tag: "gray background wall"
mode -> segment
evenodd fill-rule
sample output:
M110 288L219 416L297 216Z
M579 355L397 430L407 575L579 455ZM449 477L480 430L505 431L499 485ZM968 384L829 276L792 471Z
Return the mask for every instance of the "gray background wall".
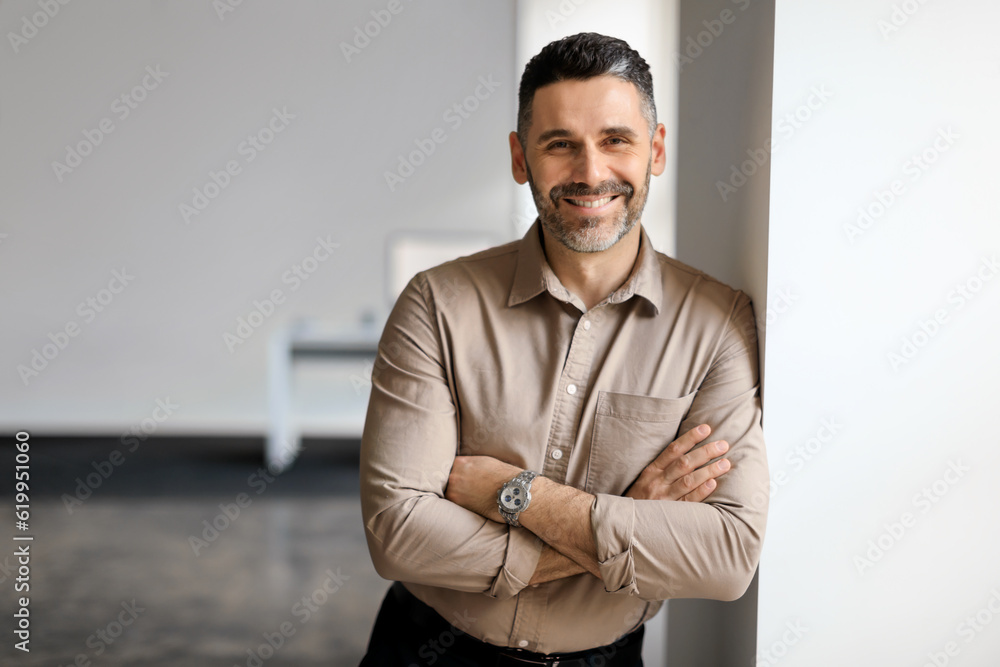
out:
M753 299L758 326L762 364L765 350L768 296L773 290L768 283L768 250L769 156L746 167L747 176L733 192L717 183L728 183L734 166L738 171L749 158L747 149L759 153L770 135L774 21L774 2L769 0L681 0L679 42L673 59L679 74L677 124L677 248L675 257L747 292ZM704 666L755 664L757 621L757 578L746 595L734 603L703 600L670 600L668 616L668 664ZM766 396L766 379L762 381L762 396Z
M360 0L346 4L299 0L279 3L243 3L220 15L210 2L128 2L61 4L24 43L5 37L0 56L4 92L0 112L0 178L3 206L0 247L3 372L0 376L0 427L41 432L117 433L151 415L159 398L180 405L158 432L262 434L265 426L265 349L271 330L298 317L310 317L351 324L369 310L386 310L385 238L398 229L489 231L499 242L511 239L513 190L504 128L513 128L516 87L514 79L515 4L506 2ZM227 345L224 336L277 288L287 298L243 344ZM231 161L241 169L203 211L186 221L179 209ZM445 140L392 192L384 177L439 127ZM340 245L298 286L282 276L315 251L318 236ZM0 4L0 24L16 32L41 9L26 0ZM268 127L276 108L295 115L251 161L246 139ZM100 141L72 172L57 174L51 163L66 161L67 146L87 141L85 131ZM17 367L31 368L33 349L42 352L68 326L78 334L51 348L45 369L23 381ZM475 93L482 76L499 84L465 117L446 111ZM133 277L119 294L101 292L121 269ZM115 100L144 81L149 89L139 89L134 110ZM108 303L99 313L80 302L103 296ZM346 57L340 44L356 40L364 47ZM340 392L356 398L348 377L340 377ZM158 82L146 74L147 65L164 73ZM355 32L366 28L375 35L365 43Z

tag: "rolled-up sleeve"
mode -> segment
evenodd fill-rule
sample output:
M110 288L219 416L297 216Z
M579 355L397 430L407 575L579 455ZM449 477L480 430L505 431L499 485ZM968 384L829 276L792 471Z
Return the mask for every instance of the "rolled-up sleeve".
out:
M361 445L360 468L361 503L366 537L375 570L384 578L485 594L502 600L514 596L527 585L537 565L543 544L529 531L492 522L445 499L444 494L458 447L458 427L454 394L448 375L448 354L443 344L432 289L424 272L413 278L398 299L382 334L372 375L372 387Z
M607 592L636 596L647 601L679 598L738 599L746 591L757 567L765 531L769 494L769 479L762 429L759 390L757 338L752 306L746 294L739 292L710 366L678 431L679 435L704 422L714 429L705 443L725 439L731 446L726 455L733 467L718 479L718 486L705 502L698 503L660 500L640 500L598 493L591 507L591 520L601 575Z

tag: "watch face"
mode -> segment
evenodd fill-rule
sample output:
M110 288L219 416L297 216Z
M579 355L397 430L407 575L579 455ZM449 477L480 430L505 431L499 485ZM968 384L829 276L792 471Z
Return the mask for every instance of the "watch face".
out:
M524 507L526 498L524 490L518 486L504 486L500 498L501 505L507 510L513 512L518 512Z

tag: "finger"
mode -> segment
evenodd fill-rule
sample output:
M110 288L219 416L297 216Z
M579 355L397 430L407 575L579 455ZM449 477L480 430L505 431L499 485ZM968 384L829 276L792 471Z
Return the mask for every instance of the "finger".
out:
M705 466L713 459L723 455L728 451L729 447L727 441L720 440L697 447L679 457L667 465L663 472L663 478L668 484Z
M670 485L670 490L667 495L672 499L681 500L690 500L699 502L709 495L715 488L717 478L729 471L731 464L727 459L722 459L681 477Z
M689 451L697 444L705 439L711 432L710 426L706 424L701 424L685 433L676 439L662 451L650 465L660 470L664 470L672 462Z
M708 498L717 487L717 483L715 479L711 479L700 485L697 489L679 499L682 501L693 502L701 502Z

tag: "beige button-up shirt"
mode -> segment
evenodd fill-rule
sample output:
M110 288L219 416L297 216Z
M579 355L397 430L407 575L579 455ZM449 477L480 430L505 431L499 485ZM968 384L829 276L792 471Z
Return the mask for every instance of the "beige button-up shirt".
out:
M399 581L458 629L491 644L547 653L569 652L610 644L656 614L665 599L694 597L730 600L742 596L756 569L765 529L769 480L761 427L756 329L749 297L653 249L643 229L637 260L627 282L591 310L562 285L546 261L537 220L522 239L417 273L397 300L380 339L361 451L361 497L366 537L375 568L385 578ZM526 529L490 521L443 497L455 455L489 455L595 495L590 516L602 581L588 572L530 587L543 542ZM714 429L707 441L727 440L732 467L704 503L636 499L621 496L640 473L674 438L703 422Z

